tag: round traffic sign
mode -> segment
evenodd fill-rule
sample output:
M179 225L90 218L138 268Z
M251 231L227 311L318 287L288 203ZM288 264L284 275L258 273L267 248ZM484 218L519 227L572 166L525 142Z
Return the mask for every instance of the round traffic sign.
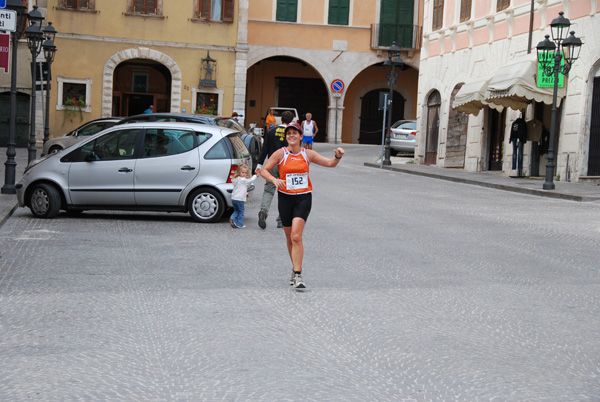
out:
M334 79L331 84L331 88L333 92L337 93L342 92L344 88L344 84L342 80L340 79Z

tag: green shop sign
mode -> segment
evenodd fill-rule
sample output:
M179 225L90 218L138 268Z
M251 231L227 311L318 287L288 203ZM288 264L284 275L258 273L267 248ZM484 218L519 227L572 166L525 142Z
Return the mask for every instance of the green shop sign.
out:
M543 64L548 64L553 65L554 61L555 53L549 52L544 55L540 54L539 56L542 60L538 60L537 87L541 88L554 87L554 74L551 76L547 76L544 72ZM558 87L564 87L564 75L559 72L558 77L559 75ZM561 54L561 70L563 69L565 60L564 59L564 55Z

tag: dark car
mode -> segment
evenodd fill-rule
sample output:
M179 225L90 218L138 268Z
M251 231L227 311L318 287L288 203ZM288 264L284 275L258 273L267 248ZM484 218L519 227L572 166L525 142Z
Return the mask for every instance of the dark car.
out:
M252 171L254 171L259 163L258 159L261 149L261 137L248 133L244 126L232 118L214 115L196 114L157 113L146 113L132 116L125 118L118 123L123 124L145 122L183 122L205 124L218 126L239 131L246 146L250 152L253 164Z
M108 117L106 118L99 118L88 122L61 137L53 138L45 142L43 148L41 156L55 153L71 146L79 142L84 139L116 124L120 121L121 117Z

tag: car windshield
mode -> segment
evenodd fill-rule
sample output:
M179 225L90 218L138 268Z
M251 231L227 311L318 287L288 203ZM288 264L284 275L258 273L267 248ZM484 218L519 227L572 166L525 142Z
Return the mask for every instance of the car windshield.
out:
M403 122L397 122L391 127L394 128L409 130L416 130L416 122L414 121L405 121Z

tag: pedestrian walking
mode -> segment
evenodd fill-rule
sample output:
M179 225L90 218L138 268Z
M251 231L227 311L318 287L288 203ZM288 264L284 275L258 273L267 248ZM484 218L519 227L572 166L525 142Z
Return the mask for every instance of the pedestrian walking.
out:
M302 140L302 144L304 147L312 150L314 139L318 131L317 123L312 119L312 113L305 113L306 120L303 121L301 125L302 129L303 136Z
M303 247L303 231L312 206L312 184L309 177L309 167L310 163L328 167L336 167L346 151L339 147L334 150L334 158L328 159L315 151L301 147L302 131L300 126L296 123L291 123L286 127L285 132L288 145L274 152L260 172L263 178L277 187L278 191L278 206L285 234L288 251L293 267L290 282L297 290L306 288L302 278L304 248ZM279 166L279 176L275 176L270 173L273 166Z
M263 163L267 157L270 158L274 152L283 147L287 146L285 135L285 127L292 122L294 115L289 111L284 111L281 116L282 124L269 130L265 135L264 139L264 143L258 158L258 162ZM258 224L260 228L266 229L266 221L270 208L271 203L274 196L276 187L273 183L266 181L261 204L261 208L258 215ZM271 169L271 174L275 177L279 177L278 166L274 165ZM281 218L277 216L277 227L282 228ZM262 163L256 168L262 169Z
M266 125L266 130L269 130L275 127L276 125L276 119L274 115L274 110L272 109L270 109L265 121Z
M230 223L233 228L245 228L244 222L245 206L245 202L247 198L248 187L257 179L259 170L257 169L256 174L249 178L249 170L247 166L242 163L234 175L232 181L234 186L232 194L232 202L234 211L230 218Z

